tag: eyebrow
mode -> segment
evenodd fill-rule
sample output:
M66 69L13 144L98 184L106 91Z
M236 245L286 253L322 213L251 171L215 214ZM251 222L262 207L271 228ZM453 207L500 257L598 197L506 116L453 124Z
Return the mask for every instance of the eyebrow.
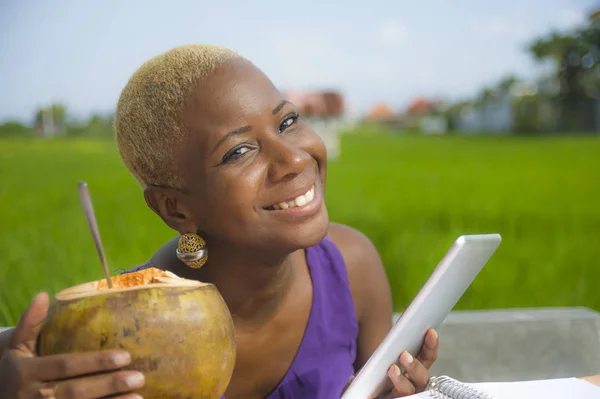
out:
M248 132L252 130L252 126L248 125L241 127L229 132L222 137L218 142L214 148L215 148L215 150L224 142L235 136Z
M276 106L272 111L273 116L274 115L281 111L282 108L287 104L291 104L289 101L285 100L284 100Z

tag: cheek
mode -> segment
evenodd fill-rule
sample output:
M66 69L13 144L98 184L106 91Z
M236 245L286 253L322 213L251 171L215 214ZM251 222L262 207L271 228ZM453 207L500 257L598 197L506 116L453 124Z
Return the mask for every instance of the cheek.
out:
M310 130L310 132L306 134L306 139L305 143L304 150L312 156L317 162L319 168L319 172L324 183L326 178L327 158L327 154L326 147L323 140L321 138L316 132Z
M323 140L322 141L321 137L314 133L314 148L315 156L319 161L324 162L326 159L327 155L326 151L326 147Z
M220 172L210 179L207 187L211 192L210 196L211 200L211 210L215 211L208 217L216 217L216 223L225 219L236 218L240 223L244 219L252 219L257 200L257 196L263 180L264 170L260 165L252 165L249 167L232 167L225 171Z

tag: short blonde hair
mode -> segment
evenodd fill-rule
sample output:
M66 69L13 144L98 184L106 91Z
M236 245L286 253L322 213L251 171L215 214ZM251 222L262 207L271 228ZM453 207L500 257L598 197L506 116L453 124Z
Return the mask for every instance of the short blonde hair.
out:
M174 155L174 148L184 140L186 132L180 117L185 103L193 89L207 76L222 63L233 58L244 58L234 52L221 47L209 45L192 44L174 48L147 61L133 74L124 88L118 100L115 117L115 128L117 147L125 165L142 186L155 185L183 189L184 184L176 169Z

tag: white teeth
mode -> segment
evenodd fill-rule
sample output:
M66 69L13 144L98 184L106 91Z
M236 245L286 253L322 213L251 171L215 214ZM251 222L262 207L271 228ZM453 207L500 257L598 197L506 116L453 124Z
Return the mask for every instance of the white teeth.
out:
M305 197L306 196L300 195L302 196L298 196L295 200L295 202L297 206L301 206L306 205L307 201Z
M314 198L315 194L314 190L314 186L303 195L298 196L293 200L272 205L272 208L275 210L285 209L303 206L311 202Z
M292 205L293 202L294 206L303 206L310 202L314 199L314 186L308 190L306 194L298 196L294 200L290 202L290 207L294 207Z
M314 198L314 190L312 187L305 195L306 201L307 203L311 202Z

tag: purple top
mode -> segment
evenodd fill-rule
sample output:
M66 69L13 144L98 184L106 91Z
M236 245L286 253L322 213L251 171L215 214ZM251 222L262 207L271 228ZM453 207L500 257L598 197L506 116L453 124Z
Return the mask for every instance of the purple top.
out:
M341 392L354 372L353 364L356 356L356 346L358 327L352 296L349 287L346 265L336 245L328 237L316 245L306 249L307 262L313 286L313 294L312 305L305 333L291 366L280 383L266 399L312 398L317 399L327 399L340 398ZM153 266L148 263L128 271L139 270Z

